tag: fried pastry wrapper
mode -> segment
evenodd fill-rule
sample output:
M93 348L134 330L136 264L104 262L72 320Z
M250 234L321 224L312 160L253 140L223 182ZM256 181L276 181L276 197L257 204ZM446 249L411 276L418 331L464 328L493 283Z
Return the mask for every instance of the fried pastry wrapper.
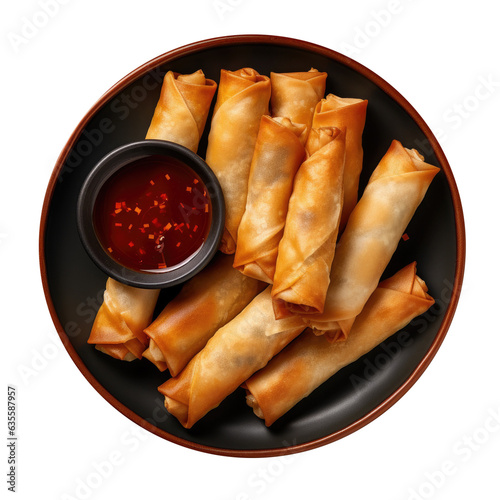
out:
M97 349L118 359L129 360L141 357L150 340L143 331L151 322L159 291L142 289L125 285L108 278L103 303L97 314L88 342L96 345ZM170 71L165 75L158 102L145 139L166 140L180 144L196 152L200 138L203 132L211 103L217 87L213 80L206 79L201 69L191 74L183 75Z
M323 313L304 315L305 322L314 329L317 334L326 334L333 338L346 338L356 316L360 313L368 299L375 289L405 230L439 168L424 162L422 156L414 149L410 150L403 147L399 141L394 140L386 153L372 174L361 198L350 216L348 223L338 243L332 266L330 281Z
M217 406L255 372L265 366L269 360L305 329L299 318L294 317L275 321L270 294L270 287L267 287L235 318L220 329L216 333L178 376L170 379L160 386L159 390L165 397L165 405L168 411L177 418L185 428L190 428L209 411Z
M305 156L305 150L299 138L306 129L305 125L292 123L289 119L264 115L261 122L249 174L248 191L245 210L238 230L236 251L233 265L244 274L269 283L273 282L279 243L282 238L288 204L292 190L294 177Z
M183 145L195 153L198 148L199 142L204 130L209 111L217 86L213 80L205 78L202 69L190 74L184 75L168 71L164 78L159 99L145 139L156 139L174 142Z
M320 131L313 129L313 139L306 149L311 156L301 165L296 175L286 217L283 237L280 241L272 291L274 309L277 318L283 317L290 312L299 314L322 313L330 280L330 273L335 251L343 200L343 176L345 152L345 129L327 128Z
M265 424L269 426L342 368L369 352L379 344L408 324L412 319L424 313L435 302L428 294L425 282L416 275L416 264L412 263L398 272L392 277L380 283L355 321L347 339L342 342L331 342L324 336L316 336L309 328L268 363L266 367L253 375L245 384L247 391L247 404L253 408L255 414L265 420Z
M328 126L340 128L346 127L346 155L344 173L344 202L340 225L340 232L344 229L350 214L358 200L358 193L359 179L363 163L362 136L365 124L366 112L368 101L355 98L344 98L329 94L318 103L313 116L312 127L317 128Z
M143 358L147 359L155 365L162 372L168 369L168 365L167 364L163 353L155 342L155 341L150 338L148 347L143 353Z
M232 267L232 256L219 253L209 265L185 284L177 296L170 301L154 321L143 331L151 339L149 347L144 356L155 364L163 372L167 367L172 376L177 375L198 352L203 348L210 337L221 327L231 320L248 305L251 301L264 287L263 283L243 275Z
M301 136L301 140L304 144L311 128L314 110L318 102L323 98L325 93L327 73L318 71L317 69L312 68L306 72L277 73L273 72L270 73L271 87L271 106L272 116L281 116L289 118L292 122L305 124L306 128L304 135Z
M111 278L107 279L103 302L96 315L88 341L89 344L95 344L97 349L117 359L126 360L140 359L148 344L148 338L143 331L151 322L154 310L159 294L159 289L144 289L132 287L121 283Z
M226 206L226 216L224 233L222 238L221 249L224 253L234 254L236 247L237 231L246 206L249 173L262 115L268 114L271 87L269 78L250 68L243 68L236 71L221 70L219 87L208 139L206 162L212 168L222 187Z

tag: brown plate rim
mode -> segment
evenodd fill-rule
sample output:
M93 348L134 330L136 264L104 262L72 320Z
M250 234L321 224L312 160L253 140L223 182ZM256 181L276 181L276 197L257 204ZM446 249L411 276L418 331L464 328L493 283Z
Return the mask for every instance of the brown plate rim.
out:
M449 164L442 149L433 133L415 109L402 95L383 79L365 66L336 51L314 43L294 38L273 35L257 34L248 34L210 38L185 45L167 52L147 62L129 73L102 95L81 120L69 138L58 158L49 180L41 212L39 236L39 263L44 294L52 320L64 346L76 366L88 381L104 399L129 419L154 434L176 444L192 449L212 454L234 457L272 457L307 451L334 442L360 429L385 412L401 398L416 382L431 362L445 338L456 310L462 286L465 268L465 226L462 206L457 186ZM93 116L108 100L121 91L138 77L156 67L181 56L211 48L239 44L266 44L283 46L310 51L334 60L359 73L371 81L387 94L405 110L419 127L431 145L446 177L450 190L453 205L457 243L456 267L451 298L436 336L422 360L402 385L370 412L349 425L335 432L308 442L283 448L275 448L252 450L227 449L203 445L183 439L160 429L138 415L120 402L101 385L86 366L69 340L58 318L49 290L45 257L45 234L49 208L58 176L67 156L86 125Z

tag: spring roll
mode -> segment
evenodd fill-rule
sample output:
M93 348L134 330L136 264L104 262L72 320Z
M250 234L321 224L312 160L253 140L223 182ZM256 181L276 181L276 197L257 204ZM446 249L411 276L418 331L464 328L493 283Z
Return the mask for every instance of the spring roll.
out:
M289 313L322 313L330 280L330 273L335 251L343 200L343 176L345 152L345 129L330 128L322 129L313 135L307 149L311 155L300 167L295 178L292 194L289 203L283 237L279 245L272 295L276 317L280 318ZM322 146L326 138L329 142Z
M217 85L213 80L205 78L202 69L190 74L184 75L168 71L164 78L159 99L145 139L156 139L174 142L183 145L195 153L198 148L199 142L204 130L210 106L216 91Z
M314 110L318 102L324 97L326 84L327 73L318 71L317 69L312 68L306 72L276 73L270 72L271 88L271 108L273 116L281 116L289 118L292 122L306 124L306 133L300 138L304 144L311 127Z
M103 303L99 309L93 324L88 341L89 345L94 343L97 349L115 358L128 361L141 357L148 344L148 338L143 331L151 322L154 310L159 294L159 290L141 289L122 284L111 278L107 279Z
M416 264L412 263L401 270L392 277L380 283L357 318L347 339L343 342L330 342L323 336L316 336L309 328L269 362L267 366L252 376L245 384L247 391L247 402L257 416L264 419L268 427L309 394L341 369L364 355L405 326L414 318L425 312L435 301L427 293L427 286L416 274Z
M177 375L195 355L203 348L210 337L220 328L236 316L264 287L263 283L243 275L232 267L232 256L218 254L206 268L186 283L178 295L169 302L153 323L145 329L145 334L151 339L149 348L143 355L155 364L163 372L167 367L172 376Z
M354 98L342 98L329 93L326 98L322 99L317 105L313 116L312 127L317 128L328 126L340 128L346 127L346 155L344 173L344 202L340 225L340 232L344 229L350 214L358 201L358 193L359 179L363 163L362 136L365 124L366 112L368 101Z
M221 70L219 88L209 133L206 160L218 178L224 194L226 209L225 228L220 249L225 253L234 254L236 247L237 231L246 206L249 172L262 115L267 114L271 90L269 78L250 68L244 68L237 71Z
M305 155L305 150L299 138L307 126L293 123L287 118L272 118L265 114L262 118L250 170L246 206L238 231L234 267L244 274L269 283L273 281L279 242L283 234L288 203L292 190L294 176Z
M186 428L190 428L209 411L217 406L255 372L266 365L269 360L305 329L299 317L293 317L275 321L270 294L270 287L267 287L236 317L216 332L203 349L189 363L179 375L168 380L158 388L165 397L165 407Z
M439 168L424 162L424 158L414 149L410 150L404 147L395 139L372 174L363 195L353 211L337 246L331 272L330 281L323 313L303 315L307 324L313 328L317 334L326 334L332 339L345 338L348 334L356 316L360 313L371 294L375 289L405 230Z

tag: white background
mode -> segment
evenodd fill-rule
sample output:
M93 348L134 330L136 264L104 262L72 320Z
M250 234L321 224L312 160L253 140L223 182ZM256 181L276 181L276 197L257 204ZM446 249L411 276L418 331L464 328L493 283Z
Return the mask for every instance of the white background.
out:
M200 498L223 500L298 498L454 499L499 498L500 422L498 296L498 162L500 86L498 15L491 0L474 0L465 10L458 2L422 0L359 0L355 2L316 0L301 2L258 0L135 1L53 0L50 19L22 40L26 22L44 23L43 0L4 1L1 17L1 112L0 253L2 294L1 315L4 352L2 364L2 407L0 423L6 435L6 385L15 384L18 392L18 499ZM50 318L43 295L38 265L38 235L40 212L47 183L59 153L82 116L109 87L144 62L181 45L210 37L242 33L276 34L304 39L344 52L380 75L406 97L438 136L455 175L462 198L467 228L467 264L463 292L452 326L437 356L415 386L392 408L365 428L333 444L283 459L238 459L204 454L172 444L142 430L107 403L82 376L62 346ZM2 499L6 490L7 448L0 454ZM114 461L113 468L102 468L105 461Z

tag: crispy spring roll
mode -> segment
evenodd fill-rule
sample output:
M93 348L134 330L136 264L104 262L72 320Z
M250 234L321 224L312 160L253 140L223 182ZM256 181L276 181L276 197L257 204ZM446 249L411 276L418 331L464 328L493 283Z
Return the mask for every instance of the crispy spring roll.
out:
M221 70L219 89L210 128L206 157L207 162L217 176L223 190L226 206L225 230L222 238L221 249L224 253L233 254L236 248L237 231L245 209L247 194L249 172L262 115L267 114L271 90L269 78L250 68L244 68L237 71Z
M292 190L294 176L305 155L305 150L299 138L307 126L295 124L286 118L273 118L264 114L261 121L249 176L246 206L238 231L236 251L233 266L244 274L269 283L273 282L274 273L279 243L283 234L288 203Z
M322 313L330 280L330 273L335 251L343 200L343 176L345 152L345 129L322 129L322 135L330 140L324 146L321 137L313 135L314 140L307 148L311 155L300 167L296 175L292 194L290 198L283 237L279 245L272 295L276 317L280 318L289 313Z
M305 146L306 152L306 156L308 157L325 146L332 141L334 137L340 130L335 127L322 127L318 128L312 128L309 133ZM345 148L345 129L344 131L344 150Z
M232 256L219 254L206 268L185 284L179 294L169 302L154 322L145 329L147 336L151 338L150 346L143 355L154 363L162 371L167 368L172 376L177 375L195 355L203 348L210 337L220 328L236 316L264 287L263 283L243 275L232 267Z
M270 286L262 292L238 315L230 322L220 329L216 333L178 376L170 379L160 386L159 390L165 397L165 406L170 413L175 416L185 428L190 428L209 411L217 406L255 372L266 365L269 360L305 329L299 317L293 317L275 321L270 294Z
M155 109L154 114L145 139L157 139L170 141L183 145L196 153L200 139L203 133L210 106L216 91L217 85L213 80L205 78L202 69L191 74L183 75L169 71L164 77L159 100Z
M427 286L416 274L416 264L412 263L401 270L392 277L380 283L357 318L347 339L343 342L330 342L323 336L316 336L309 328L268 363L266 367L252 376L245 384L247 391L247 402L253 409L256 415L265 420L265 424L269 426L343 367L353 362L370 351L393 334L405 326L414 318L425 312L435 301L427 294Z
M95 344L97 349L115 358L128 361L141 357L148 344L148 338L143 331L151 322L154 310L160 290L141 289L122 284L111 278L107 279L103 303L99 309L93 324L88 341L89 344Z
M346 127L346 155L344 173L344 202L340 225L340 232L345 226L349 216L358 200L358 193L359 179L363 163L362 135L364 128L368 101L354 98L342 98L329 93L326 98L322 99L317 105L313 116L312 127L317 128L328 126L340 128Z
M394 140L386 153L372 174L361 198L350 216L347 226L338 243L332 266L331 277L323 313L304 315L305 322L314 329L317 334L327 334L333 339L347 336L356 316L360 313L371 294L375 289L405 230L439 168L424 162L422 156L414 149L410 150L403 147L399 141Z
M273 116L281 116L289 118L292 122L306 124L306 133L300 138L304 144L311 127L312 119L315 107L320 100L324 97L326 84L327 73L312 68L307 72L276 73L270 72L271 88L271 108Z

